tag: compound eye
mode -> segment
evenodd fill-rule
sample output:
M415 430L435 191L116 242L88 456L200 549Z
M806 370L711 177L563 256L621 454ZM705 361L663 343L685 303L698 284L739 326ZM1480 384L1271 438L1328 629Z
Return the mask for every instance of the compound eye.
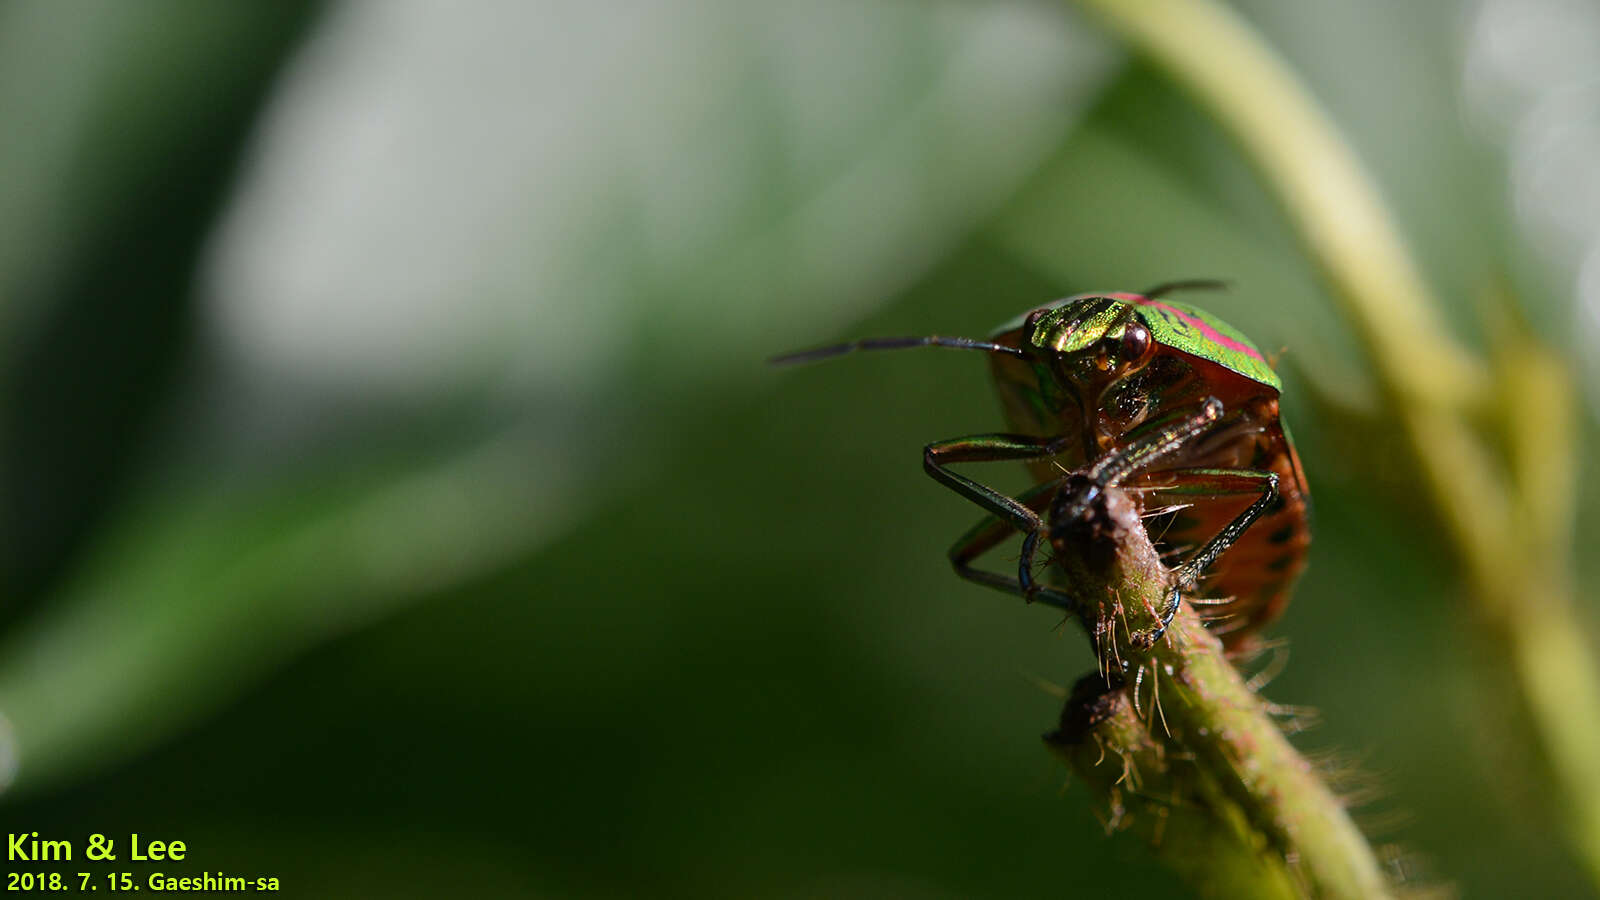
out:
M1033 310L1027 314L1023 324L1022 331L1025 336L1032 334L1039 320L1049 311L1049 307L1042 307Z
M1147 327L1137 322L1130 322L1122 331L1119 353L1123 364L1137 367L1147 362L1154 349L1153 337Z

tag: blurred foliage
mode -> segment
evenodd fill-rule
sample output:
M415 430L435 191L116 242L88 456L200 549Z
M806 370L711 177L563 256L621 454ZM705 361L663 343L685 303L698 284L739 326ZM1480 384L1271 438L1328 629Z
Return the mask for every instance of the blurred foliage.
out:
M1513 723L1482 701L1482 648L1458 621L1452 564L1386 453L1359 356L1261 190L1215 129L1159 79L1054 7L1014 4L656 2L627 15L572 2L454 8L420 2L269 5L83 3L0 7L0 163L8 189L0 203L6 565L0 695L22 762L5 820L40 832L161 831L189 841L196 869L263 872L313 894L864 896L1170 895L1180 888L1132 842L1109 841L1039 742L1060 704L1031 680L1068 684L1091 665L1084 643L1050 616L954 581L941 552L973 516L923 477L916 456L926 441L998 426L981 363L958 354L886 355L779 373L760 366L770 353L844 335L980 332L1060 292L1221 275L1235 287L1204 302L1284 358L1287 403L1317 501L1312 569L1277 633L1293 638L1293 662L1267 695L1320 709L1326 725L1298 743L1359 758L1385 795L1358 816L1470 896L1581 896L1583 882L1532 811ZM1510 272L1534 324L1557 343L1570 299L1516 241L1496 150L1466 135L1458 110L1460 5L1250 4L1244 10L1305 75L1377 173L1453 318L1471 336L1484 283ZM1594 540L1600 503L1586 479L1578 546Z

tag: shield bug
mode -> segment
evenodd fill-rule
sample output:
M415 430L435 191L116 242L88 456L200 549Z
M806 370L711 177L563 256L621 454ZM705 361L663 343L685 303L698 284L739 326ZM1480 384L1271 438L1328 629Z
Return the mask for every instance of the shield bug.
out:
M1070 611L1078 605L1071 595L1041 582L1033 573L1040 544L1063 538L1108 487L1122 487L1142 502L1156 546L1173 562L1171 587L1153 628L1133 636L1136 644L1148 647L1160 639L1183 599L1204 574L1227 623L1224 642L1233 649L1283 610L1309 547L1309 494L1297 453L1279 412L1280 381L1259 350L1238 331L1195 306L1162 298L1177 289L1218 286L1211 282L1176 282L1145 291L1078 294L1037 308L1000 327L985 340L942 336L875 338L779 356L775 364L809 362L856 351L932 346L985 351L1011 431L935 441L923 449L926 472L991 514L954 544L948 554L961 578ZM1025 461L1035 477L1036 486L1014 498L953 470L954 463ZM976 559L1018 532L1023 546L1016 575L977 568Z

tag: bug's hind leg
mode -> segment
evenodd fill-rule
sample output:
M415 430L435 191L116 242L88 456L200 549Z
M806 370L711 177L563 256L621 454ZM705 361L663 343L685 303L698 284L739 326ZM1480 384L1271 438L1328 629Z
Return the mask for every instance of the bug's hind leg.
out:
M1154 628L1134 635L1133 644L1146 649L1160 640L1179 608L1182 592L1193 588L1204 571L1243 534L1278 498L1278 475L1271 471L1247 469L1179 469L1157 473L1162 482L1160 489L1163 494L1200 494L1210 496L1260 494L1255 500L1172 572L1172 586L1162 607L1158 611L1158 625Z

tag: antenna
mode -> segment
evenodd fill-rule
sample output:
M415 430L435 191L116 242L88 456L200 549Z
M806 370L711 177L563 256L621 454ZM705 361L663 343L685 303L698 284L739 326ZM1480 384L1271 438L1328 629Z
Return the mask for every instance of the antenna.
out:
M1229 286L1229 281L1218 279L1189 279L1161 283L1141 292L1144 297L1154 299L1169 293L1188 290L1226 290Z
M770 364L782 366L814 362L858 351L896 350L930 346L958 349L973 349L1025 358L1026 354L1020 349L978 339L932 335L926 336L891 337L870 338L812 349L781 354L770 359Z

